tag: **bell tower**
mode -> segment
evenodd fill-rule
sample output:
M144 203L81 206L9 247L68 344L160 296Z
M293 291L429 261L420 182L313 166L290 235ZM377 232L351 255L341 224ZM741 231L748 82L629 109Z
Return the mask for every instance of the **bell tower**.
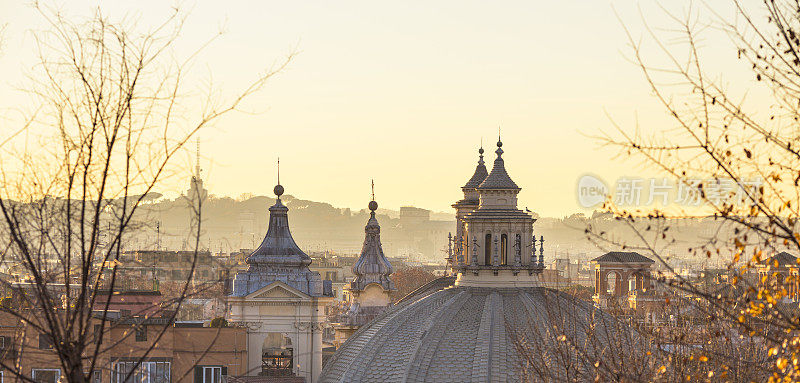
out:
M465 235L465 222L464 217L468 214L474 212L479 207L479 195L476 188L484 181L488 174L483 157L484 150L482 145L479 150L479 159L478 164L472 176L465 185L461 188L465 198L452 205L456 212L456 222L455 235L449 234L448 257L448 272L456 273L456 265L463 263L466 255L463 251L463 245L469 243L468 239Z
M455 266L459 273L456 285L481 287L485 286L532 287L539 286L538 275L543 268L543 237L539 242L539 249L537 249L533 229L534 218L529 214L517 208L517 196L521 189L509 176L504 164L502 142L498 136L496 155L492 170L475 189L478 197L478 205L476 209L466 214L458 221L463 223L462 243L456 252L464 255Z

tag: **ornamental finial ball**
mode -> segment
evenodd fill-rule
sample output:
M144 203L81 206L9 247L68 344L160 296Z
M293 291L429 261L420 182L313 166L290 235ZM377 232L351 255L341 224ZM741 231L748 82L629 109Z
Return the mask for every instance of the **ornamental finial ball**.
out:
M281 185L279 184L274 187L274 194L279 197L284 193L284 187Z
M498 140L497 146L500 147L502 147L503 146L502 141Z
M479 150L479 154L483 155L482 154L484 153L484 149L481 147Z
M376 211L378 207L378 205L376 201L370 201L368 205L369 210L374 211Z

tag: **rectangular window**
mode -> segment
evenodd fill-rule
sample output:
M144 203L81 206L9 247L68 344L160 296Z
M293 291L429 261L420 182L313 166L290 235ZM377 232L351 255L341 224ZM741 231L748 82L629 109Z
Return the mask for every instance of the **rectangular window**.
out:
M203 367L203 383L221 383L222 377L222 367Z
M38 341L39 343L38 348L44 350L54 349L54 343L51 336L48 334L39 334L39 338Z
M101 339L102 333L102 329L101 331L102 325L100 324L94 324L93 329L93 342L96 343Z
M227 376L228 372L228 368L225 366L196 366L194 369L194 383L223 383L223 378Z
M60 376L60 369L32 369L32 378L34 382L39 383L58 383Z
M138 364L134 361L117 361L112 364L112 383L169 383L171 377L170 362L154 361L145 361Z
M93 371L91 378L91 382L94 383L102 383L102 371L97 369Z
M147 329L146 325L141 325L135 329L135 340L138 342L142 342L147 341Z

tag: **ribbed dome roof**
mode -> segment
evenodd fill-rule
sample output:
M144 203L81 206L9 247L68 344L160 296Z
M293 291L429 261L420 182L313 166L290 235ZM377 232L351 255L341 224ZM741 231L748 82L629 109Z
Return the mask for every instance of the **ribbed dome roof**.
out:
M361 328L342 345L323 369L319 382L522 382L522 361L514 342L523 338L536 345L537 359L560 358L556 353L548 355L548 345L559 344L558 337L563 334L580 342L594 324L597 334L614 334L606 323L614 322L611 317L589 304L557 291L543 288L488 288L450 287L401 304ZM571 368L593 368L574 362ZM552 367L555 374L560 375L557 367Z
M280 197L285 189L279 183L274 190L278 197L275 204L269 208L270 212L268 230L261 244L244 260L249 266L247 270L237 272L234 278L232 296L245 296L276 281L284 282L294 288L312 296L320 296L323 292L323 283L319 274L311 271L308 267L312 262L311 258L297 245L291 234L288 222L288 208L282 204Z
M271 265L283 267L304 267L310 265L312 261L310 257L300 249L294 240L290 232L288 221L288 209L278 197L276 204L269 208L270 216L268 229L264 239L257 249L247 257L246 263L251 264Z

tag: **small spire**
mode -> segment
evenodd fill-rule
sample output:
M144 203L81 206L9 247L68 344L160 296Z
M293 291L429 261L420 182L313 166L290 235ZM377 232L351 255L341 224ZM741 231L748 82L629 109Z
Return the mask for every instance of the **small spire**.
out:
M358 260L353 264L352 269L356 277L350 284L350 291L362 291L369 285L373 283L379 284L385 291L394 290L394 284L388 276L393 272L392 266L386 258L383 252L380 240L380 227L375 215L378 205L374 198L374 180L371 180L372 194L373 199L369 202L368 207L370 211L370 216L365 227L365 237L361 253Z
M499 158L503 153L502 146L503 146L500 133L500 126L498 126L498 140L497 144L498 150L497 148L496 152Z
M497 144L498 149L494 152L497 154L499 160L501 157L504 152L502 149L502 141L499 140Z
M540 235L540 242L539 240L540 245L539 254L539 258L538 262L540 267L543 267L544 263L544 256L543 258L544 252L543 246L545 239L544 241L543 235Z
M274 193L278 198L279 201L281 196L284 192L284 188L280 183L280 161L278 156L277 165L277 184L274 188Z
M373 199L369 202L368 207L371 212L370 213L371 219L375 219L375 213L378 207L378 205L376 201L375 202L374 185L374 180L371 180L372 198Z
M478 164L480 165L484 165L485 163L483 157L484 157L483 155L484 151L482 143L482 137L481 139L481 143L478 153L479 151L479 160Z

